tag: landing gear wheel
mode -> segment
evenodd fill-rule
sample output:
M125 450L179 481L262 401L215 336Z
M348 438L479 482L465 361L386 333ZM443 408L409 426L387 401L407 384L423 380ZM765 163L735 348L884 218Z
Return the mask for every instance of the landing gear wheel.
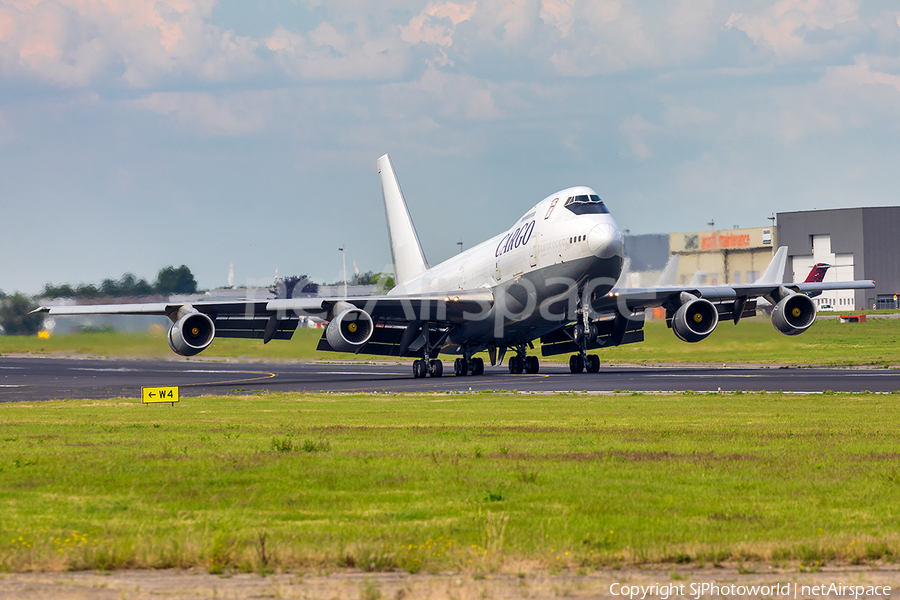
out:
M419 359L413 362L413 372L414 378L423 378L427 376L427 366L424 360Z
M535 356L527 356L524 360L524 367L525 373L532 374L537 374L539 371L539 359Z
M509 358L509 370L510 374L522 374L524 367L524 362L520 356L515 355Z
M570 357L569 365L571 373L582 373L584 369L584 361L580 355L574 355Z
M585 337L585 329L583 323L577 323L573 329L573 339L576 344L580 347Z
M467 375L468 370L468 366L467 361L463 358L456 358L454 364L454 371L457 376L463 376Z
M472 366L472 374L476 376L483 375L484 371L484 362L482 358L473 358L472 361L473 365Z
M437 359L431 361L431 377L441 377L443 372L443 368L442 361Z
M592 373L598 373L600 369L600 361L598 355L587 355L587 361L585 366L587 372Z

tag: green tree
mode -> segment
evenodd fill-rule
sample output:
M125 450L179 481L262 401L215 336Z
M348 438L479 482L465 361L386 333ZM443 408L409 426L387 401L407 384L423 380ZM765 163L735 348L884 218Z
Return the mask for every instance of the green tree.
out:
M35 335L40 329L44 320L44 314L28 314L38 306L23 294L18 293L4 299L0 307L0 323L7 335Z
M170 265L160 270L158 274L156 282L154 286L156 291L161 294L188 294L197 292L197 283L193 275L188 267L183 265L177 268Z
M274 286L268 290L278 299L289 298L300 297L304 294L314 294L318 292L318 285L310 281L307 275L296 276L291 276L277 279Z
M375 279L377 283L376 293L380 294L384 294L395 287L394 277L392 273L383 273L375 273Z

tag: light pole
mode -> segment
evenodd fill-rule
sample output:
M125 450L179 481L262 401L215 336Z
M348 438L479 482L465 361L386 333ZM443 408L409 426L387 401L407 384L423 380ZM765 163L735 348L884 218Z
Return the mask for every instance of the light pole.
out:
M460 241L456 243L459 247L459 253L462 253L463 249L463 243L462 238Z
M776 246L775 230L775 226L776 218L774 213L769 217L766 218L771 221L772 251L773 257L774 257Z
M347 277L345 253L345 244L338 249L342 254L343 276L344 290L344 294L343 294L346 299L347 295Z

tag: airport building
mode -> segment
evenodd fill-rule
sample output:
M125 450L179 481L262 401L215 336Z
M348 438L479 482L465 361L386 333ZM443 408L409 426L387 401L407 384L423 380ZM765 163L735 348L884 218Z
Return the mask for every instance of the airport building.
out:
M788 258L785 274L785 281L802 281L814 263L823 262L832 265L825 277L825 282L865 279L876 281L876 289L828 291L816 298L818 305L830 304L836 310L845 310L881 308L900 308L897 296L900 292L900 257L894 249L900 227L900 207L861 207L838 209L789 212L777 213L778 246L788 246Z
M624 237L624 244L626 260L626 271L623 284L628 287L650 287L655 285L662 273L669 258L670 234L651 234L631 235L627 233Z
M673 233L669 235L669 255L679 255L679 266L676 277L676 285L712 285L753 283L762 275L772 258L775 244L772 227L758 227L684 233Z

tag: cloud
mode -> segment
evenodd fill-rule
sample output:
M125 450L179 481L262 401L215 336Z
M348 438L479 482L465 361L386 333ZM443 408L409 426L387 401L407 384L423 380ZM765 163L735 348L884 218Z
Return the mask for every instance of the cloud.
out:
M396 36L385 35L373 37L361 26L353 28L349 31L339 29L330 23L324 22L308 34L291 31L280 25L265 42L265 46L274 53L277 64L289 74L304 80L332 81L339 80L379 80L400 78L408 67L409 59L406 47Z
M544 0L541 5L540 16L543 22L557 28L563 37L568 36L574 26L575 18L573 10L574 4L574 0Z
M181 125L204 135L219 136L240 136L258 132L267 126L270 109L273 100L269 92L246 92L217 97L205 92L155 92L144 98L132 101L126 101L126 105L134 109L151 111L156 114L173 118Z
M214 3L210 0L24 0L0 5L0 73L65 88L87 87L112 79L127 87L140 88L148 87L166 76L189 76L214 81L246 71L256 60L254 54L257 45L249 39L206 23Z
M727 28L734 28L744 32L757 46L769 49L778 59L807 58L817 58L844 48L853 42L860 29L859 0L780 0L772 5L765 5L761 10L733 13L725 24Z

